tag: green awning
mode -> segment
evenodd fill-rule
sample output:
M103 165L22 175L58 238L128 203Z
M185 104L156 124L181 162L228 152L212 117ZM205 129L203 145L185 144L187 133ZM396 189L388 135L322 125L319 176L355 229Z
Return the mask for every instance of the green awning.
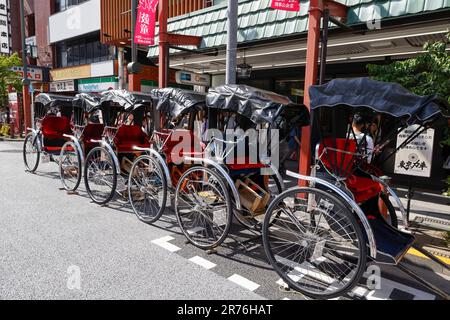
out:
M239 0L239 30L238 39L240 43L305 33L307 29L308 19L309 1L301 0L301 12L290 12L270 9L270 0ZM381 16L381 19L397 18L447 10L450 15L450 0L335 0L346 5L350 8L347 19L347 25L355 25L367 22ZM169 32L180 34L202 36L203 38L200 48L212 48L226 45L226 21L227 5L218 5L171 19L168 25ZM148 58L158 57L158 46L149 47Z

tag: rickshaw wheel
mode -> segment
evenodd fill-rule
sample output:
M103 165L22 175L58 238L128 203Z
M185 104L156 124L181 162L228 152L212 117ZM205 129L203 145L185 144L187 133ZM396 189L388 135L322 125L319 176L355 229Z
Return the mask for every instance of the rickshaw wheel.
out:
M112 156L105 148L97 147L90 151L86 159L85 168L85 173L84 177L86 189L89 195L94 202L100 205L103 205L111 201L114 197L117 185L117 168Z
M60 178L64 188L66 191L73 192L77 190L81 182L82 174L82 169L81 156L80 154L81 150L79 150L73 142L67 142L62 148L60 156Z
M134 162L129 175L128 190L129 199L132 207L138 219L147 224L152 224L159 220L163 214L165 210L167 202L167 191L168 193L167 179L159 162L153 158L147 155L143 155L137 159Z
M33 143L33 135L34 134L30 133L26 136L24 143L23 150L23 157L25 166L27 171L31 173L34 173L37 169L39 165L40 159L40 153L35 143Z
M193 167L185 172L180 179L175 192L175 212L180 228L190 243L201 249L205 250L214 249L222 244L228 235L232 220L232 207L230 195L222 177L216 171L203 167Z
M388 216L387 217L382 214L383 218L385 218L386 222L394 228L398 229L398 220L395 209L387 194L383 193L381 193L380 197L383 202L387 208L388 212Z
M366 242L363 232L352 211L347 208L343 202L331 194L318 189L306 188L294 188L283 193L270 205L266 215L263 227L263 242L266 254L270 263L278 274L289 287L311 297L321 299L331 299L342 295L352 290L361 278L365 269L367 257L367 249ZM274 221L273 215L278 215Z

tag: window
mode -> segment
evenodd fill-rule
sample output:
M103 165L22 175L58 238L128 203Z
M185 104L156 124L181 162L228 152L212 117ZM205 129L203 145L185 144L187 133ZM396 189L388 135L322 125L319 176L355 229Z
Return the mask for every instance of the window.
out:
M98 36L96 37L92 37L62 42L56 45L57 57L57 65L59 68L71 66L75 66L110 60L114 58L109 46L100 43Z
M78 5L84 2L89 1L87 0L54 0L55 4L55 12L60 12L64 11L68 9L72 6Z

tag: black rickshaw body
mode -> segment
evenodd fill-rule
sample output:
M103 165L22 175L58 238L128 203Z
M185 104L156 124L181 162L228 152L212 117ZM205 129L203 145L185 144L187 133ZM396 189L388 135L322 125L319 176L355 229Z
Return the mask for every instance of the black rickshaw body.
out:
M414 237L408 233L400 231L383 217L383 208L378 204L383 193L392 197L402 213L404 227L408 227L407 214L402 202L388 184L380 165L400 149L404 147L432 125L435 121L448 116L450 108L447 102L435 96L418 96L408 91L398 84L375 81L367 78L357 78L353 79L335 79L324 85L310 87L311 109L314 114L313 134L319 141L316 148L316 176L337 185L351 197L365 213L372 228L378 251L376 262L396 264L400 261L414 242ZM394 152L384 152L386 147L395 143L395 137L411 125L417 125L417 129L400 148L393 146ZM356 117L365 117L367 124L365 132L355 132L353 122ZM378 131L370 135L369 128L374 122ZM344 127L337 127L337 116L344 120ZM374 146L373 150L369 150L367 139L372 139ZM321 118L329 119L329 123L320 123Z

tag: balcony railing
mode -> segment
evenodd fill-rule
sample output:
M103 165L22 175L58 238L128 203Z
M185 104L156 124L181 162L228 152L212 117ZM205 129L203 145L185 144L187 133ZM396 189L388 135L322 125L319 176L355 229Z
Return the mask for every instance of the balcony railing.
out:
M169 17L174 17L186 14L206 8L212 6L214 2L214 0L169 0Z

